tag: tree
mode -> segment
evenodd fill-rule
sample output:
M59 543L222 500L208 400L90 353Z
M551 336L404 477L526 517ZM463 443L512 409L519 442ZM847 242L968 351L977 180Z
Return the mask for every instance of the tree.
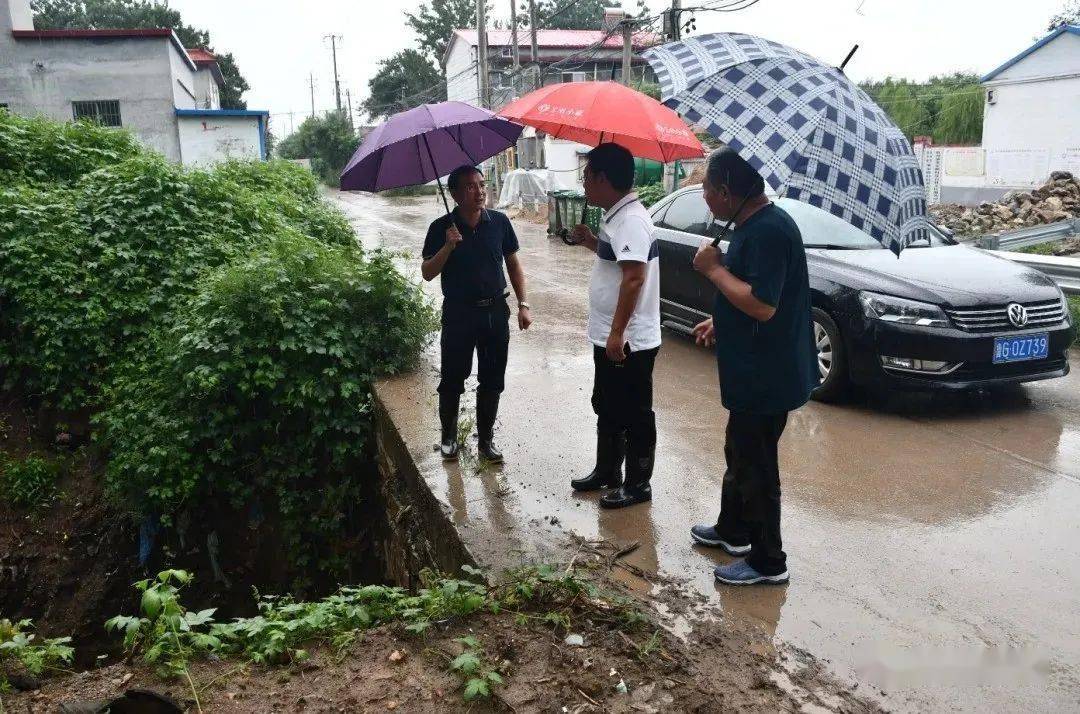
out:
M416 50L410 49L400 52L387 59L380 61L378 70L369 82L369 95L361 107L373 118L384 117L426 102L442 101L446 95L446 88L440 71L422 54Z
M1047 31L1052 31L1063 25L1080 25L1080 0L1069 0L1063 7L1061 11L1051 17L1047 27Z
M601 29L604 11L609 3L604 0L536 0L537 29L565 29L596 30ZM519 22L528 28L530 20L527 3L521 3L518 13Z
M883 81L863 83L862 87L904 132L909 139L919 135L929 135L936 143L959 144L978 144L981 140L984 93L977 75L956 73L936 76L921 84L902 79L887 78Z
M439 65L445 52L454 29L463 28L472 28L476 27L475 0L431 0L430 4L422 3L415 13L405 10L406 23L418 36L421 49L428 59ZM490 3L486 6L490 9Z
M237 66L232 53L216 54L207 31L184 24L179 12L169 7L167 3L154 0L31 0L35 25L39 29L96 29L163 28L173 29L183 46L190 48L199 47L215 53L224 81L221 91L221 108L234 109L246 109L246 104L241 95L250 88Z
M332 111L324 117L310 117L303 122L297 130L278 143L277 151L279 156L290 159L310 159L312 170L326 183L331 186L338 186L340 172L359 146L360 142L350 125L344 112Z
M930 134L932 129L931 116L925 102L916 93L918 85L903 79L895 79L888 77L884 81L863 87L910 140L914 135Z

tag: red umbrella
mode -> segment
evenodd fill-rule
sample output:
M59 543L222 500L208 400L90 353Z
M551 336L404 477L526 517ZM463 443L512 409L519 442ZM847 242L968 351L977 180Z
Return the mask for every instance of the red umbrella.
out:
M647 95L615 82L569 82L544 87L526 95L508 105L499 112L501 116L521 124L529 125L554 137L594 146L607 142L617 143L639 157L665 162L686 158L700 158L705 154L702 145L693 132L675 112Z

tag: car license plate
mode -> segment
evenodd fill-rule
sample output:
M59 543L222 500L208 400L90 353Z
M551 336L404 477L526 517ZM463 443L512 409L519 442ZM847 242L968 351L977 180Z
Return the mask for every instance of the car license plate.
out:
M1048 333L1043 333L1029 335L1004 337L995 338L994 343L993 364L1042 359L1048 357Z

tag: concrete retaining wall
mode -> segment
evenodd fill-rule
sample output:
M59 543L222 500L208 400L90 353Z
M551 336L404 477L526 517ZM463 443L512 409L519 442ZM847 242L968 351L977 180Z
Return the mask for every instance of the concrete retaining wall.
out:
M375 388L376 441L379 478L379 495L385 514L385 531L381 537L387 579L405 588L419 587L421 570L430 569L449 574L460 574L462 564L476 566L477 562L460 537L454 524L424 480L387 408L380 390Z

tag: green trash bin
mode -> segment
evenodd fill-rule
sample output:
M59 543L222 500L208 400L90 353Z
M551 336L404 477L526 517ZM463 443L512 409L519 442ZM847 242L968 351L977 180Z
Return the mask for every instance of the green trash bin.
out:
M571 190L561 190L549 192L549 234L556 235L564 228L569 228L581 222L582 212L586 198L582 192ZM599 207L589 206L586 212L585 223L596 235L599 231L599 223L602 211Z

